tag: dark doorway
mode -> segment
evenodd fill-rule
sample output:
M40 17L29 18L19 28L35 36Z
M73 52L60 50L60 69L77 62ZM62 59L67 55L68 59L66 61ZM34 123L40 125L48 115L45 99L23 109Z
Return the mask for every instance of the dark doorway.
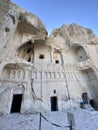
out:
M14 96L13 94L13 99L11 109L11 113L20 112L21 108L22 96L22 94L15 94Z
M56 96L52 97L51 98L51 111L58 111L58 107L57 98Z
M83 101L84 104L88 104L88 95L85 91L85 93L82 93L82 97Z
M90 105L96 110L98 111L98 104L95 100L91 99L90 101Z
M95 101L91 99L90 101L90 105L94 108L95 108Z

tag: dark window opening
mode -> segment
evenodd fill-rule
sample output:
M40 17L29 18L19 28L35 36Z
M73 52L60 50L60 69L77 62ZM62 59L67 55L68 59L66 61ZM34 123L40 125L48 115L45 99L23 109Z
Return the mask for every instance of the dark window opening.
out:
M31 57L29 57L28 62L32 61L31 60Z
M98 104L95 100L91 99L90 101L90 105L96 110L98 111Z
M9 32L11 30L7 27L5 27L5 32Z
M22 98L22 94L16 94L14 95L13 96L13 97L11 109L11 113L16 113L14 112L20 113L21 107Z
M56 92L56 90L54 90L54 95Z
M82 93L82 95L83 103L88 104L88 95L85 91L85 93Z
M53 97L51 97L51 111L58 111L58 110L57 97L55 96Z
M55 60L55 63L58 64L59 64L59 60Z
M42 54L40 54L39 59L44 59L44 55Z
M28 48L27 53L30 53L31 51L31 49L29 49Z
M29 45L31 45L33 43L30 41L26 43Z
M95 108L95 101L91 99L90 101L90 105L94 108Z

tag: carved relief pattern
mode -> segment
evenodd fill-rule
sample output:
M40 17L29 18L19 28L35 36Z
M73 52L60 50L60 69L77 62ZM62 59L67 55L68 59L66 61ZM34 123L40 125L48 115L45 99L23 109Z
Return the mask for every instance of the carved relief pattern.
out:
M4 76L5 81L7 79L8 80L12 80L10 79L15 80L25 80L26 78L26 74L25 70L7 70L5 75L7 76Z

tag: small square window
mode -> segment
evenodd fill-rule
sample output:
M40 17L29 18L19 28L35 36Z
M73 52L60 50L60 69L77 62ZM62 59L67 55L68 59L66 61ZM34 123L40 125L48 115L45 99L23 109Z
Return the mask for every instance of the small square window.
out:
M39 59L44 59L44 55L42 54L40 54L39 57Z
M54 90L54 94L56 94L56 90Z
M55 63L58 64L59 64L59 60L55 60Z

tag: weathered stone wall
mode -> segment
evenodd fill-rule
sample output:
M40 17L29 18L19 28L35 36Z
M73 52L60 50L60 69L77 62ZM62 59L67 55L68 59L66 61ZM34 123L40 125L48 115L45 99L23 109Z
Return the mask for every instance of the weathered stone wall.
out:
M0 113L9 113L17 110L12 110L13 106L13 103L18 104L14 100L14 96L17 95L17 96L22 95L22 100L20 106L21 106L19 112L24 113L29 113L37 111L51 111L53 106L56 107L56 110L63 111L80 107L80 102L83 102L82 95L87 93L88 97L88 103L92 98L96 102L98 99L98 67L97 63L98 59L97 54L98 56L98 40L91 30L80 26L75 24L67 25L63 25L61 28L53 30L49 37L47 37L47 32L43 24L39 18L32 14L30 14L23 9L11 3L10 4L8 12L5 10L6 13L3 27L0 31L2 32L0 43L0 99Z
M32 103L34 96L34 94L32 94L31 81L32 77L30 72L32 69L33 64L31 64L23 58L19 57L18 52L22 45L26 43L31 41L31 44L38 40L39 42L43 43L47 36L47 33L44 26L40 20L39 18L32 14L30 14L23 9L22 9L15 5L11 3L7 6L8 3L4 4L5 3L0 4L1 7L3 8L0 7L0 12L4 13L1 18L2 18L3 24L1 26L0 31L2 35L0 37L0 78L0 87L0 103L1 101L0 108L0 112L3 113L10 113L11 111L11 107L13 99L13 95L21 93L23 95L21 107L21 112L24 112L29 111L30 107L32 108ZM32 44L30 47L28 43L27 48L24 52L27 53L26 56L32 55L27 52L31 47L32 49ZM14 88L16 88L20 90L22 85L24 89L24 91L17 92L16 89ZM9 8L4 8L4 6L6 6ZM5 101L5 103L2 102Z
M10 0L0 0L0 29L4 23L4 20L7 13L10 8Z

